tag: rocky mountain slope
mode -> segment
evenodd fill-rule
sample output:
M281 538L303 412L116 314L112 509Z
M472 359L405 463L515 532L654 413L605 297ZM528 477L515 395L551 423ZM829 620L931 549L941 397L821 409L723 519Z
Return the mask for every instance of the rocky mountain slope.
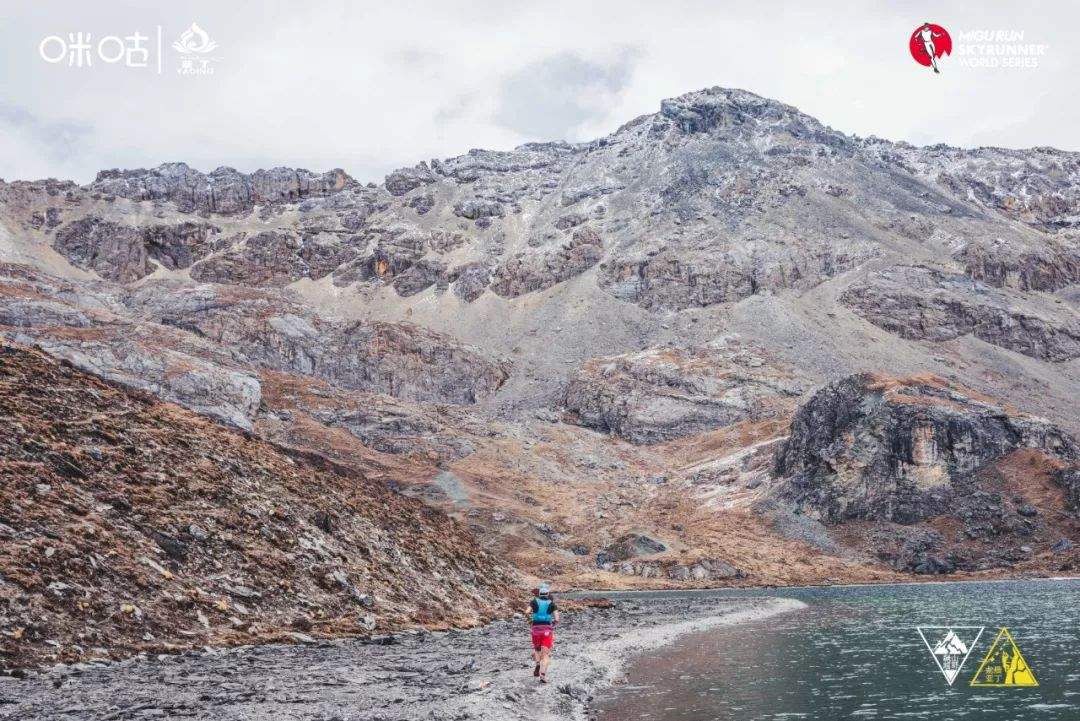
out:
M0 333L116 382L147 391L273 442L315 450L404 495L419 497L465 523L485 548L531 574L591 586L809 582L895 578L905 572L1061 572L1075 563L1074 435L1080 431L1080 154L1048 149L924 147L845 135L787 105L740 90L713 88L662 101L660 108L591 143L540 143L422 162L365 185L340 170L198 171L176 162L152 169L104 171L86 187L58 180L0 182ZM1000 495L981 509L967 508L968 490ZM985 514L993 533L967 537ZM929 546L906 531L939 534ZM866 496L851 496L847 483L865 484ZM1034 428L1057 446L1032 442Z
M124 390L20 345L0 345L0 586L0 644L5 666L102 658L139 651L167 651L210 644L241 644L267 640L302 641L326 635L378 633L415 624L472 624L506 613L516 579L512 572L480 549L464 528L441 513L311 453L285 449L226 428L146 394Z

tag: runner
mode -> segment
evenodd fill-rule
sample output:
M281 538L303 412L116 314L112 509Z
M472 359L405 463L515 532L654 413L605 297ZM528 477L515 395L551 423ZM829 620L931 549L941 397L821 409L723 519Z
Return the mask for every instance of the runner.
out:
M938 66L936 50L934 38L943 36L942 34L933 32L930 23L924 23L924 25L918 32L923 43L924 48L928 54L935 73L940 73Z
M542 583L539 587L533 590L534 597L530 603L529 617L530 621L533 650L533 659L535 663L534 676L538 676L541 683L547 683L547 672L554 641L554 626L559 620L559 613L548 583Z

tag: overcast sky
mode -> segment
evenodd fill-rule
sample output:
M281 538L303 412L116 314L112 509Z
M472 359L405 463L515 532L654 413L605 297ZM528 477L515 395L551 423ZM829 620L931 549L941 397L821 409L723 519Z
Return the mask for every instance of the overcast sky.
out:
M787 102L845 132L913 142L1022 147L1045 145L1080 151L1080 95L1077 91L1079 2L819 2L811 3L629 0L610 2L318 2L80 2L5 2L0 5L0 176L8 180L53 176L88 182L100 168L152 166L177 159L207 171L224 164L247 171L279 165L324 169L341 166L362 181L381 180L387 171L425 159L457 155L475 147L506 149L533 140L586 140L606 134L636 116L658 110L661 99L709 86L738 87ZM925 20L945 26L959 46L958 33L979 30L1022 31L1024 44L1046 45L1035 69L964 68L957 53L942 59L940 76L912 61L907 38ZM143 33L154 50L157 26L163 27L163 71L103 64L94 51L91 68L46 63L39 55L39 43L48 36L90 32L94 45L104 36ZM219 46L209 53L214 75L182 76L173 42L194 20Z

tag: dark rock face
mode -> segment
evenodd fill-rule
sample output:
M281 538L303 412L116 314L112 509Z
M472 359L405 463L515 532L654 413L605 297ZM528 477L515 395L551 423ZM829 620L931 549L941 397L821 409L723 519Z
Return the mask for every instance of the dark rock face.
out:
M477 262L463 265L453 269L450 274L455 295L470 303L474 301L482 295L489 285L491 274L486 265Z
M806 247L764 250L759 256L749 243L738 253L720 249L714 251L685 248L664 250L641 257L606 260L601 264L599 284L617 297L650 308L682 309L738 301L762 291L811 286L852 268L873 255L869 248L855 243L850 251L835 251L831 249Z
M280 286L304 278L319 279L329 274L336 268L356 256L355 249L341 245L336 237L328 234L301 236L291 233L275 231L263 231L241 242L240 247L196 264L191 271L191 277L198 281L257 286Z
M180 163L170 163L151 169L101 171L90 188L100 193L137 200L173 201L181 212L208 212L224 214L247 213L258 203L293 202L310 197L323 197L342 190L354 182L343 170L337 169L320 174L286 168L276 168L244 174L230 168L220 168L207 175Z
M318 411L312 414L315 419L329 427L343 428L368 446L385 453L398 454L416 453L421 448L443 460L451 460L466 456L474 450L467 440L458 437L408 405L393 406L386 403L382 396L372 399L366 407Z
M905 338L941 342L971 334L989 343L1036 358L1053 362L1066 361L1080 356L1080 315L1067 308L1044 307L1030 311L1025 308L1025 299L1010 291L995 289L961 275L948 273L925 267L901 266L872 275L867 281L850 288L842 294L841 301L875 325Z
M1066 468L1058 470L1055 474L1055 481L1065 490L1068 503L1075 512L1080 516L1080 467Z
M963 264L967 275L988 285L1000 288L1009 287L1025 291L1034 290L1053 292L1080 281L1080 241L1076 238L1063 235L1059 238L1048 239L1045 245L1033 247L1014 244L1006 241L969 243L954 256Z
M172 270L188 268L195 262L217 249L213 237L221 231L210 224L186 221L175 225L156 225L144 228L143 237L149 256L166 268Z
M779 491L809 513L829 523L858 519L911 523L953 511L952 501L964 487L976 473L1020 449L1034 449L1071 467L1080 461L1080 449L1074 439L1044 420L1015 414L934 377L896 379L860 373L822 387L795 415L788 441L776 452L775 473L784 479Z
M621 537L606 549L598 554L597 559L598 566L602 567L605 563L615 561L624 561L632 558L659 553L666 551L667 547L664 543L649 536L638 533L628 533Z
M559 230L567 230L582 224L588 220L588 216L582 213L573 213L561 216L554 222L554 227Z
M803 390L803 383L790 369L731 339L721 345L685 351L671 348L653 349L639 353L590 360L569 383L564 402L571 415L568 420L594 429L613 433L633 443L656 443L699 433L746 420L764 417L786 411Z
M446 280L447 267L445 262L437 259L421 259L401 274L395 277L392 284L399 296L408 297L417 294L438 283Z
M140 279L153 272L154 267L150 259L156 260L170 270L187 268L195 261L210 254L215 248L213 237L220 230L207 223L186 221L173 225L129 226L103 220L96 216L89 216L75 221L57 230L53 247L76 266L96 272L104 278L121 282L128 282Z
M496 269L491 286L492 291L501 296L511 298L546 289L581 274L598 263L603 253L603 244L599 234L587 227L575 232L571 241L556 250L533 254L519 254L508 259Z
M385 187L392 196L402 196L410 191L427 184L435 182L436 178L425 163L421 163L413 168L399 169L388 175L385 180Z
M97 217L91 216L75 221L57 230L53 247L73 264L83 269L95 271L104 278L120 282L128 282L140 279L154 271L141 232L136 228L105 221Z
M474 198L460 202L454 206L454 213L458 216L474 220L486 218L503 217L505 213L503 206L497 202L478 198Z

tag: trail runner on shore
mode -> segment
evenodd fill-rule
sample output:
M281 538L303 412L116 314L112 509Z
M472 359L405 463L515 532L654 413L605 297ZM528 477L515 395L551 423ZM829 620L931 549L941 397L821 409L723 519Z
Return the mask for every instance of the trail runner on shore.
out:
M528 618L530 622L533 651L533 659L535 663L534 676L539 677L540 683L547 683L547 673L554 642L554 626L559 622L559 613L548 583L543 583L533 591L534 596L530 603Z

